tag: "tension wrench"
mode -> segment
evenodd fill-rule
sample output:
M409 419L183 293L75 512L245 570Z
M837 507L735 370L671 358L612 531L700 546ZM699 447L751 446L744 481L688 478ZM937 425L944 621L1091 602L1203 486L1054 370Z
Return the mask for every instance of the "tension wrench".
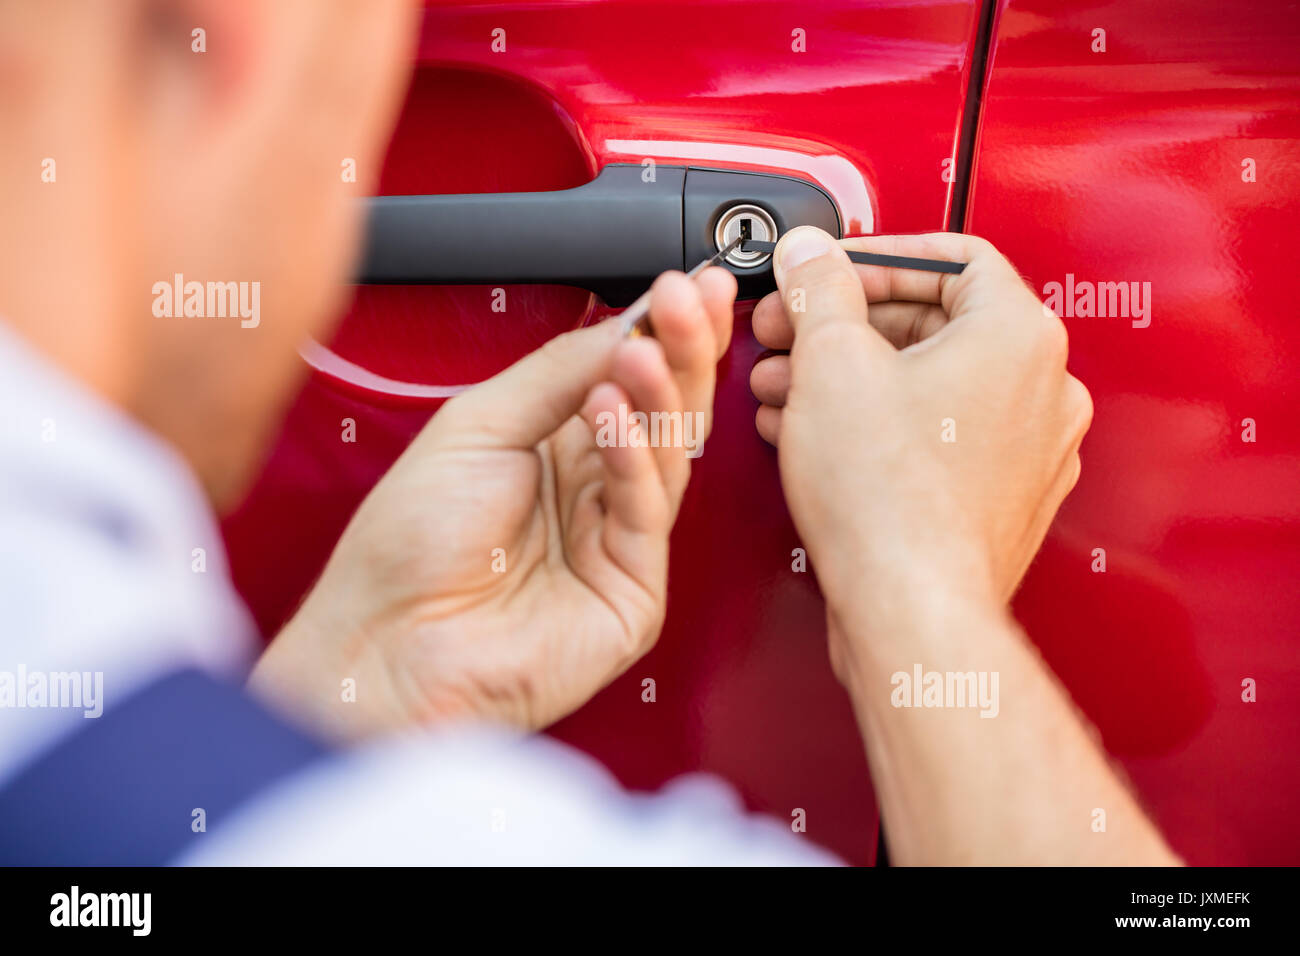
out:
M855 263L959 275L966 268L966 263L922 258L850 251L846 251L848 258ZM651 331L648 319L651 295L648 289L619 315L623 337L645 334ZM699 263L686 274L692 278L710 266L721 263L737 246L743 251L774 252L777 243L750 239L742 234L711 257Z

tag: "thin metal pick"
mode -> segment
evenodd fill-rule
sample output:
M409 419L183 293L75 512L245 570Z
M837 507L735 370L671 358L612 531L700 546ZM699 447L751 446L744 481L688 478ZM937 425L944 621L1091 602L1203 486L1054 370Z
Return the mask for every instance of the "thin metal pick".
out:
M647 290L619 314L623 338L652 333L649 321L651 291ZM687 276L693 278L705 269L720 262L744 241L744 237L738 237L711 257L701 262L688 272Z

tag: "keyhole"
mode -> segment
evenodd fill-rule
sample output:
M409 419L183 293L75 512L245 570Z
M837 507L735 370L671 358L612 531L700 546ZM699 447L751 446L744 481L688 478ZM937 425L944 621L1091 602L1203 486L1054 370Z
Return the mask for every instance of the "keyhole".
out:
M748 203L737 203L720 215L716 223L714 236L716 248L720 250L727 247L738 238L743 243L727 255L726 260L730 265L742 268L754 268L762 265L770 259L770 253L744 250L744 241L759 241L770 242L775 240L777 233L776 225L769 213L761 207Z

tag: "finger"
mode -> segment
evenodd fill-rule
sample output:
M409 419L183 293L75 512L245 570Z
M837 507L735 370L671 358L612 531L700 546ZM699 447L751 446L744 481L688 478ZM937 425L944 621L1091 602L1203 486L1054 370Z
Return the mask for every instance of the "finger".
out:
M975 262L1005 261L991 244L978 237L957 233L931 233L914 235L883 235L851 238L839 241L845 250L968 263L961 274L938 273L920 270L860 264L856 264L869 302L896 300L941 303L945 286L958 282Z
M871 288L866 288L869 324L897 348L905 348L937 332L947 321L947 315L941 305L922 302L885 300L874 298ZM760 300L755 307L751 322L755 337L760 344L770 349L789 350L794 342L794 328L785 309L779 293L772 293ZM855 264L858 274L867 282L866 267Z
M718 355L713 323L706 308L701 288L695 280L679 272L666 272L653 283L651 291L651 323L668 365L676 379L685 409L689 412L702 412L706 438L711 419Z
M1081 474L1081 460L1076 448L1063 461L1045 495L1036 507L1024 531L1019 546L1011 553L1021 556L1019 562L1007 575L1007 590L1003 597L1008 600L1014 594L1042 544L1063 501L1074 488Z
M780 291L767 294L756 304L751 317L751 326L756 340L767 349L789 350L794 342L794 327L787 313Z
M975 261L1003 259L991 245L979 237L953 233L934 233L917 235L889 235L858 237L838 240L838 245L845 250L969 263ZM955 275L919 270L854 263L854 268L861 279L868 304L890 301L913 301L940 304L944 280L953 280ZM789 347L761 340L769 348ZM756 317L764 306L761 301L755 312Z
M842 400L848 390L859 388L867 368L874 363L891 360L897 353L867 322L867 305L862 284L843 250L826 232L806 225L790 231L778 243L775 253L775 274L783 303L796 332L791 351L792 390L806 397L815 408Z
M621 442L616 439L636 426L628 420L635 402L624 389L613 383L607 382L596 385L590 392L579 413L594 437L603 471L602 501L606 512L602 532L605 545L621 564L636 551L631 545L641 543L641 535L667 535L670 514L656 463L650 447L633 442Z
M588 489L599 486L604 473L604 466L590 429L580 415L574 415L554 432L548 441L555 468L556 495L563 527L572 527L582 497Z
M580 419L574 418L556 431L551 440L559 467L558 474L564 520L569 520L577 505L577 498L599 475L601 464L591 440L591 435ZM704 429L706 433L712 426L712 392L716 384L716 360L725 352L730 339L737 285L734 277L724 269L709 268L693 279L704 305L713 338L713 357L710 361L709 379L711 383L705 407ZM659 337L667 352L678 353L684 339L688 341L694 330L689 329L682 335L674 314L663 315L663 302L656 304L655 319ZM701 442L708 434L696 435Z
M948 322L948 316L940 305L921 302L889 301L871 305L869 314L870 324L897 349L904 349L929 337L943 328Z
M941 311L924 312L890 308L873 325L901 349L920 343L950 325L954 336L967 340L971 346L962 350L973 356L1011 344L1022 344L1036 338L1035 326L1043 324L1037 298L1011 264L995 247L980 237L954 233L860 237L842 241L841 246L850 250L965 262L963 272L954 274L856 264L868 301L914 302L931 304ZM872 305L873 314L880 308Z
M755 418L756 429L762 439L774 446L778 444L781 422L783 413L781 409L766 405L758 407Z
M829 235L816 227L800 226L781 237L775 250L774 271L782 301L797 335L804 331L810 331L820 326L844 324L865 328L867 324L867 305L863 289L846 255Z
M979 237L952 233L938 233L918 236L877 237L895 240L889 247L900 251L896 254L924 256L967 263L960 275L919 272L915 270L883 270L897 274L890 277L890 297L941 304L957 334L976 334L987 344L999 341L1002 333L1021 334L1027 324L1041 324L1043 317L1038 299L1008 260L989 242ZM964 327L977 316L979 328L968 330ZM1031 304L1037 308L1031 309L1017 307Z
M750 380L751 391L761 404L770 406L781 407L785 405L790 386L791 374L790 359L788 355L774 355L757 362L751 371Z
M977 335L985 347L1001 340L1001 335L1021 335L1026 318L1033 320L1032 311L1008 306L1037 299L1010 263L995 247L980 237L954 233L933 233L929 234L861 237L842 241L841 245L849 250L965 262L963 272L955 274L856 264L869 302L923 302L940 306L960 335ZM931 313L926 334L907 343L912 346L941 330L938 313ZM977 329L968 330L962 327L976 321Z
M946 306L951 318L944 332L953 345L954 353L971 362L984 362L995 356L1005 361L1046 362L1064 369L1068 358L1069 338L1064 323L1048 309L1008 265L1005 270L995 263L974 263L966 271L972 273L967 286L949 288L944 295L952 304Z
M1010 594L1014 592L1046 535L1063 501L1072 492L1081 475L1080 447L1092 421L1093 403L1087 388L1078 379L1066 374L1063 417L1065 424L1063 432L1072 436L1066 453L1046 493L1036 508L1018 552L1026 557L1010 579Z
M853 267L862 283L865 297L869 305L868 317L872 326L900 349L921 339L925 335L910 338L899 331L899 310L887 309L877 318L878 304L894 302L940 304L942 274L854 263ZM847 250L968 262L981 239L971 243L972 237L955 234L933 234L914 236L873 236L839 240L839 247ZM779 292L770 294L759 301L753 312L752 325L756 339L768 349L790 349L794 339L794 329ZM926 314L925 330L927 335L937 331L936 320L947 316L941 311Z
M690 408L681 408L680 385L676 390L666 386L682 377L665 365L670 348L682 351L707 322L699 311L680 310L680 295L684 290L688 302L696 299L693 282L680 273L662 275L653 290L669 308L656 313L657 339L632 339L617 345L610 367L610 378L635 396L637 403L625 408L624 412L643 411L651 428L644 439L667 444L650 455L658 468L662 457L662 477L674 503L689 480L689 466L680 460L706 438L708 414L696 416ZM579 418L572 418L553 433L550 440L557 466L557 491L563 520L568 524L593 483L599 480L603 465L589 430ZM710 407L713 377L712 345L696 341L703 348L710 393L706 408ZM614 435L627 435L626 423L613 425ZM711 325L703 333L711 341Z
M612 380L623 388L632 399L632 409L644 413L646 420L646 433L627 437L649 444L674 513L689 478L689 453L702 444L703 415L685 409L676 378L668 367L661 345L655 339L639 338L625 341L616 350L611 369Z
M449 400L434 418L427 433L440 439L475 447L532 448L578 411L593 385L608 379L615 346L622 341L618 322L605 322L558 336L497 375Z
M728 350L732 334L737 283L735 276L725 269L717 267L709 267L695 278L713 327L716 350L715 362L720 359Z
M785 309L795 331L795 348L801 338L829 329L841 333L852 330L868 348L882 355L887 343L870 331L866 296L853 265L834 239L816 227L802 226L784 235L776 247L774 271Z
M628 417L637 400L615 383L602 383L593 388L579 414L593 437L602 469L601 479L586 486L580 494L575 522L568 526L567 551L573 571L607 602L621 621L637 655L658 635L657 621L661 622L666 591L669 534L675 512L666 496L658 465L649 446L609 440L608 422L620 423L625 435L629 427ZM635 587L627 587L628 577L637 583Z

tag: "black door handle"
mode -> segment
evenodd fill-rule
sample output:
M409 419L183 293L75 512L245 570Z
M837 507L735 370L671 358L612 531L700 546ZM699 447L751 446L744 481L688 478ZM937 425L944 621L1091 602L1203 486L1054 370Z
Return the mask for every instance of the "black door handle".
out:
M818 187L805 181L778 175L657 165L651 179L639 164L606 166L590 184L552 192L378 197L369 200L365 255L357 281L363 283L505 284L536 283L574 285L598 293L610 306L628 305L662 270L686 268L718 251L714 233L719 218L731 207L748 203L770 214L778 235L797 225L812 223L839 237L839 218L832 200ZM767 257L755 266L727 265L740 282L742 298L762 294L774 287Z

